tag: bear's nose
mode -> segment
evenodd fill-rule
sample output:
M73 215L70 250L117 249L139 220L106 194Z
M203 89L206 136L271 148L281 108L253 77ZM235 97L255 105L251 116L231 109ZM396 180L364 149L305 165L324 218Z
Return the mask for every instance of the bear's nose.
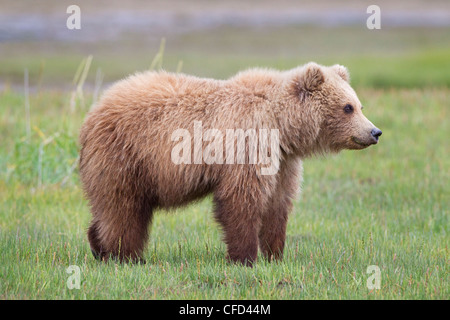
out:
M376 128L374 128L373 130L372 128L371 135L378 141L379 136L383 135L382 134L382 131L380 129Z

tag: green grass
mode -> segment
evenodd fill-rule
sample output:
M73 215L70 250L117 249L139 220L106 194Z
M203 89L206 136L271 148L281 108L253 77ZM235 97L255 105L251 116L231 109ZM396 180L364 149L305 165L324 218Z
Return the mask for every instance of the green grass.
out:
M169 214L160 213L156 216L145 255L147 265L134 265L96 262L91 255L86 235L90 214L82 193L76 167L78 129L90 104L89 96L84 107L79 104L71 111L69 92L39 92L30 96L32 132L27 136L24 96L7 90L0 94L0 125L2 140L0 152L0 275L0 298L5 299L366 299L449 299L449 245L448 226L449 137L448 89L399 89L385 90L366 88L358 91L368 117L384 131L380 144L363 151L347 151L332 157L305 160L303 191L296 203L288 225L286 249L283 262L271 264L261 258L253 269L227 263L220 230L212 216L211 198ZM368 265L377 265L381 271L381 290L369 290L366 285L369 276L366 272ZM69 275L65 270L70 265L78 265L81 271L81 289L69 290L66 285Z

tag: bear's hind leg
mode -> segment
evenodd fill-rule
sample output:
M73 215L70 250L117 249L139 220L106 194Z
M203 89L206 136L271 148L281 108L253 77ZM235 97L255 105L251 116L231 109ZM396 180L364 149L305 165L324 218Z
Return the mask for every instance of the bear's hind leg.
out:
M110 258L117 258L123 262L135 262L146 263L142 257L143 251L148 238L148 226L152 219L153 212L150 206L137 203L130 202L124 201L121 205L109 210L102 212L101 216L95 216L91 226L88 231L88 236L91 246L91 250L96 258L106 261Z
M92 254L97 260L101 260L102 258L102 248L98 233L98 222L99 221L94 218L87 232Z

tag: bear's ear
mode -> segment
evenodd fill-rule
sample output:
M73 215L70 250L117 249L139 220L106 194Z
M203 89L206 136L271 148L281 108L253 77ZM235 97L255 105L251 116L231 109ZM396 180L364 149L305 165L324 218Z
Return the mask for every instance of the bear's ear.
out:
M321 66L313 62L311 62L304 66L301 71L296 77L295 81L297 85L297 89L301 91L307 91L311 92L314 91L319 90L321 86L325 81L325 77Z
M347 82L349 82L350 78L349 73L346 67L345 67L341 65L336 64L331 67L331 69L337 73L341 78Z

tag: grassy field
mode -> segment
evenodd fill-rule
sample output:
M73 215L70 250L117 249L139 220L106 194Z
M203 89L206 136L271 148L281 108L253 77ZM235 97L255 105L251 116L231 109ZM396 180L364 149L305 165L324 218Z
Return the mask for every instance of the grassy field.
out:
M253 269L227 263L220 229L213 219L211 198L168 214L157 214L145 254L147 265L118 264L112 261L106 264L98 263L91 254L85 233L91 216L81 190L77 166L79 128L92 102L92 92L86 91L83 100L72 96L72 89L45 89L52 80L69 85L82 55L61 55L50 59L17 54L1 63L7 83L0 95L0 299L448 299L450 295L449 272L449 214L450 142L449 104L450 88L450 48L436 39L434 44L421 46L405 39L407 50L397 49L381 56L376 53L359 55L341 50L334 55L318 55L317 61L323 63L341 63L349 66L353 83L365 108L365 115L384 132L379 144L363 151L346 151L336 156L305 160L303 190L290 217L284 261L272 264L260 258ZM181 58L184 72L224 78L245 66L258 65L286 68L311 60L314 50L295 58L295 48L290 48L286 54L259 54L244 49L234 56L226 50L221 53L188 50L180 41L170 49L169 40L164 63L173 71ZM147 60L142 55L124 66L117 62L126 60L117 56L95 59L86 83L93 85L96 68L102 67L106 82L135 69L148 68L157 46ZM32 87L27 115L27 99L21 90L14 90L16 80L23 76L23 66L29 68ZM367 268L372 265L379 267L381 274L381 289L367 289ZM70 290L66 285L69 275L66 270L71 264L80 267L81 288ZM182 41L200 42L200 35ZM230 30L220 30L226 40Z

